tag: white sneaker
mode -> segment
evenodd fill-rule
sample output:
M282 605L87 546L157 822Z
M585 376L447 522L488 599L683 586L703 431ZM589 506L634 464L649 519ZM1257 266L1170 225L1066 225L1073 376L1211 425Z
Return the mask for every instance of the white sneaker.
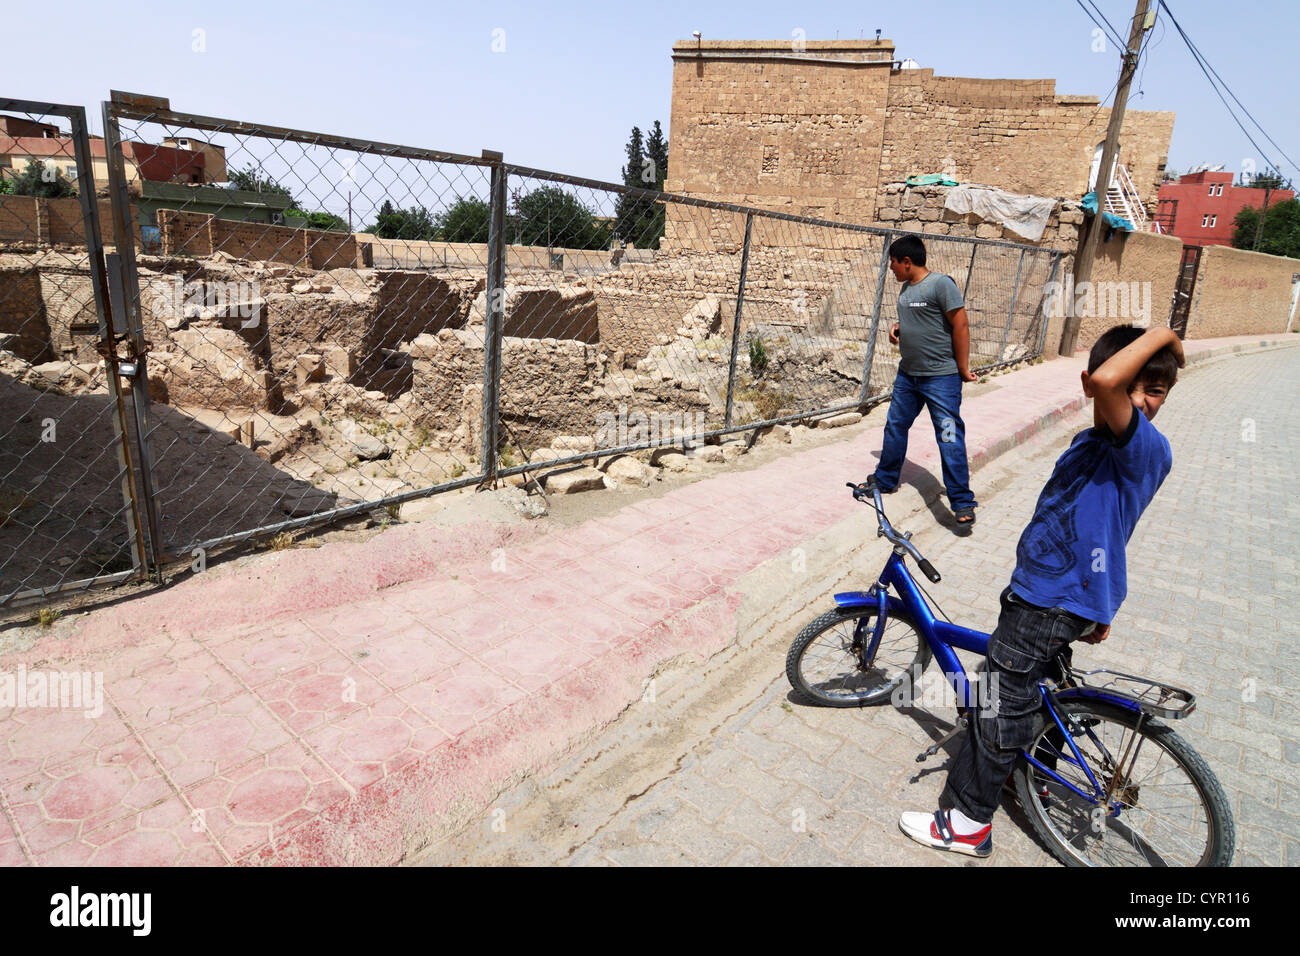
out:
M932 814L921 812L905 812L900 817L900 830L917 842L937 849L948 850L980 858L987 858L992 854L991 823L971 835L961 835L954 832L951 825L948 811L940 810Z

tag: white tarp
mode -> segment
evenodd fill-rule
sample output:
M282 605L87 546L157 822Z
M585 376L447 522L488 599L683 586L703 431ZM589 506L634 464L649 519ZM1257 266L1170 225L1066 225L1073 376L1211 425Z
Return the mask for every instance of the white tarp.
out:
M990 187L968 184L964 184L951 188L945 200L945 208L959 215L973 214L986 221L995 222L1029 242L1036 242L1040 240L1050 216L1057 203L1057 199L1017 194Z

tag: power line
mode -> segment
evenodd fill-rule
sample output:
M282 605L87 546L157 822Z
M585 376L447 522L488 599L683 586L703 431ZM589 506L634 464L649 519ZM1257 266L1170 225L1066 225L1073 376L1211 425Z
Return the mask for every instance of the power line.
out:
M1157 10L1157 21L1161 28L1161 33L1159 39L1154 39L1154 23L1147 37L1143 37L1146 41L1140 53L1140 55L1146 52L1146 48L1149 47L1153 49L1157 46L1164 40L1167 33L1167 28L1163 22L1159 20L1159 13ZM1137 95L1140 97L1144 95L1143 85L1147 63L1142 64L1142 71L1138 79L1139 90Z
M1266 163L1275 170L1279 169L1278 164L1272 162L1254 139L1219 89L1220 84L1241 108L1265 137L1296 170L1300 168L1285 152L1250 113L1222 79L1209 65L1173 15L1164 0L1159 0L1160 5L1191 52L1195 61L1207 78L1215 92L1238 126Z
M1085 129L1094 123L1102 110L1106 108L1107 101L1118 87L1120 81L1118 77L1105 95L1100 98L1098 106L1086 125ZM1139 48L1137 52L1137 59L1134 65L1134 70L1136 71L1148 49L1153 45L1150 41L1151 31L1147 31L1139 41ZM1141 85L1139 81L1139 94ZM1126 43L1123 48L1127 49Z
M1126 47L1126 43L1117 38L1117 31L1112 27L1098 9L1096 17L1084 4L1083 0L1076 0L1076 4L1080 7L1088 18L1114 43L1122 48ZM1100 23L1097 17L1101 18ZM1087 0L1090 4L1092 0Z

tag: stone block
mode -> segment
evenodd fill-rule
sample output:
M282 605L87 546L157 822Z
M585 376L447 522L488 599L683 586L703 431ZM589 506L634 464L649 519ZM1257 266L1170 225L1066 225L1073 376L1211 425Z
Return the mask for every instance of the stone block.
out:
M652 459L652 463L669 471L676 472L685 471L688 465L688 458L683 454L674 450L659 450Z
M603 489L605 485L605 476L594 467L586 466L549 475L545 479L546 488L549 493L558 494L573 494L591 490Z
M355 370L356 366L355 360L350 350L340 347L334 347L324 353L324 366L332 374L346 380L351 377Z
M323 380L325 375L325 368L322 356L318 354L308 353L298 355L295 372L297 385L301 386L310 382L318 382Z
M847 426L861 421L863 417L861 413L855 412L847 412L819 420L817 424L817 428L833 428Z
M618 482L637 485L641 487L648 487L653 480L653 472L647 465L633 457L622 455L611 459L604 467L605 474Z

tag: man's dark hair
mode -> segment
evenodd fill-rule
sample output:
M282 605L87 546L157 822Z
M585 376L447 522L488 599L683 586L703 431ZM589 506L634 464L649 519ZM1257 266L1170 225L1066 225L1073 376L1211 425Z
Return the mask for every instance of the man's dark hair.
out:
M1097 340L1090 351L1087 370L1090 375L1114 355L1142 336L1146 330L1135 326L1126 324L1112 327ZM1166 346L1153 355L1142 368L1137 377L1138 381L1156 383L1170 387L1177 381L1177 360L1170 348Z
M925 267L926 261L926 252L924 244L919 237L908 235L899 238L892 242L889 248L889 257L901 262L905 258L909 259L913 265Z

